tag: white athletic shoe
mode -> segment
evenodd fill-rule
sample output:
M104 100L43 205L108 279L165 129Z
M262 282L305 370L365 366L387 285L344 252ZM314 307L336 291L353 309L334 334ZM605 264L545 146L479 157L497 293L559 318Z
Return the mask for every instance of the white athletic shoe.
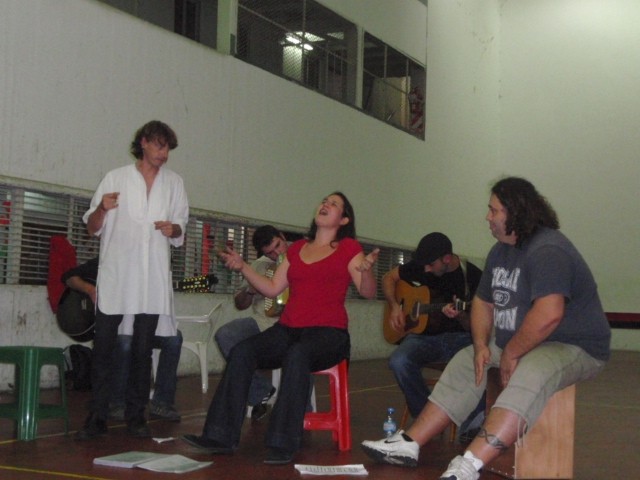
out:
M472 461L459 455L454 458L450 463L446 471L440 476L440 480L478 480L480 475L473 465Z
M414 441L408 441L404 439L402 435L405 431L401 430L390 437L377 441L363 441L361 445L366 454L377 462L406 467L417 467L420 446Z

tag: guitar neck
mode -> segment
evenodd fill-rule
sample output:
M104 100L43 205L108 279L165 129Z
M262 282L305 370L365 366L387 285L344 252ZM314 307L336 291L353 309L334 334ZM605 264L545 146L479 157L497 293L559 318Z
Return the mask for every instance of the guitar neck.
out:
M182 280L173 282L173 288L175 291L188 292L213 292L218 281L217 277L213 274L207 274L209 275L204 275L186 278Z
M417 301L414 307L412 314L416 317L423 314L427 314L435 312L440 311L447 305L452 303L455 309L459 311L466 311L470 306L470 302L467 302L459 300L455 300L454 302L440 303L421 304Z

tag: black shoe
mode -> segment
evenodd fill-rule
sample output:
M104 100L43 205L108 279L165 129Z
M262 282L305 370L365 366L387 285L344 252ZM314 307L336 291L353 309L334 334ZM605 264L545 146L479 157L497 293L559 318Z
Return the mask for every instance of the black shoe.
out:
M272 387L269 393L262 399L261 403L257 404L258 405L253 406L251 413L251 417L253 421L258 421L262 419L266 416L268 409L267 405L268 401L272 398L276 391L276 387Z
M142 438L148 438L152 436L151 431L144 419L136 420L128 423L127 428L127 434L133 437Z
M215 440L208 439L204 437L191 434L186 434L181 437L183 441L205 453L214 454L234 454L234 448L222 444Z
M173 422L181 422L181 417L174 407L170 405L156 403L152 401L149 406L149 415L151 419L162 419L167 420Z
M80 441L89 440L95 438L99 436L103 436L107 434L107 428L105 420L100 419L94 414L90 414L85 423L82 429L78 430L75 436L75 440L82 440Z
M252 407L251 416L252 420L255 421L259 421L263 419L267 414L268 410L268 407L266 403L261 403Z
M270 465L284 465L289 463L293 460L294 452L278 448L272 448L268 450L264 463Z

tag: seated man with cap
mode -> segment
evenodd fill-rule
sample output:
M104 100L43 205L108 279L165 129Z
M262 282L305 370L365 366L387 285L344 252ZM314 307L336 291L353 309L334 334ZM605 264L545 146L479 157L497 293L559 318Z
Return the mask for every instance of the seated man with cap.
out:
M422 238L410 262L395 267L384 275L382 283L385 298L388 303L386 320L389 328L398 333L399 344L389 359L389 365L405 397L408 409L413 418L417 418L427 402L430 392L422 376L422 369L429 363L446 363L461 349L473 343L470 331L469 312L460 307L460 301L468 301L473 297L482 273L478 267L454 254L450 239L441 232L433 232ZM421 320L407 329L407 313L415 302L408 299L420 301L425 289L413 289L413 287L428 287L427 308L428 314L426 324ZM476 423L472 416L461 426L461 432L482 423L481 407L475 411L481 416ZM445 305L437 308L436 303Z

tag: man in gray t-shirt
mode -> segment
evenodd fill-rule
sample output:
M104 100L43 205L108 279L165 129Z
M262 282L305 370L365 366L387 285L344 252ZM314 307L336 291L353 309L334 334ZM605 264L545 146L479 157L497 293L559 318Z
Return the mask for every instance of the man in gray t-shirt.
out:
M548 401L554 393L574 383L591 378L601 371L610 354L610 329L599 298L595 281L585 261L569 240L558 231L559 223L555 211L531 183L521 178L509 177L497 182L492 188L487 219L492 234L498 242L490 251L471 309L471 324L473 345L459 351L449 363L420 415L406 432L400 431L389 439L363 442L364 451L377 461L398 465L417 466L419 448L447 427L451 420L459 425L474 408L486 387L486 371L490 366L499 368L503 388L481 429L462 456L455 457L440 478L444 480L477 480L481 468L496 458L534 425Z

